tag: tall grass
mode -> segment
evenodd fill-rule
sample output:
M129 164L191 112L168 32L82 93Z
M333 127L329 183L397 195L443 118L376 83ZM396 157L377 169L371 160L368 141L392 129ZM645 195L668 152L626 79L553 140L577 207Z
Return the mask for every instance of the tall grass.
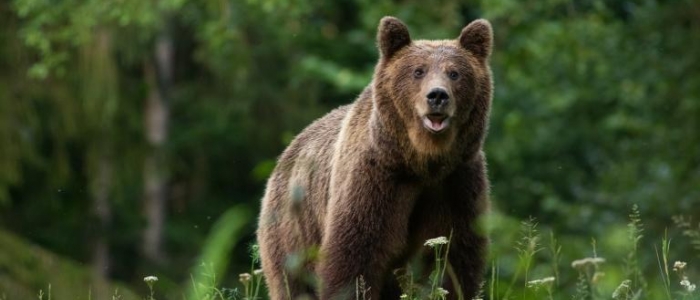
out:
M696 289L699 277L698 270L699 263L686 262L688 258L674 258L668 231L659 239L648 244L640 211L636 205L631 208L627 225L624 256L604 258L600 253L617 253L611 249L600 248L596 239L591 239L590 256L563 263L562 250L570 251L566 242L561 242L551 230L544 246L535 217L521 222L516 241L512 246L512 256L515 260L504 257L493 257L490 262L490 269L478 297L465 300L498 299L592 299L645 299L700 300L700 292ZM220 275L223 269L210 262L200 264L191 279L189 293L181 296L182 300L245 300L266 299L263 275L257 267L259 263L258 249L254 245L251 249L251 263L249 272L240 274L238 282L222 282ZM428 278L419 275L425 271L410 265L394 272L400 284L403 293L400 299L411 300L442 300L454 295L459 299L464 299L459 289L448 291L442 285L452 277L448 258L452 236L431 238L425 242L426 250L432 252L434 263ZM674 222L681 235L700 255L700 222L696 226L690 217L675 217ZM236 225L234 230L219 227L218 238L236 236L241 224L232 217L239 214L231 212L228 218L224 218L221 224ZM659 270L655 273L644 273L640 262L641 254L649 254L652 250ZM355 300L369 300L368 292L371 288L360 276L355 283ZM150 293L143 298L148 300L165 299L156 293L157 276L149 276L144 279ZM216 258L220 264L228 260L221 257L222 251L209 249L203 257ZM50 285L47 294L42 289L37 296L40 300L51 299ZM228 250L236 241L229 241L223 245ZM112 300L123 299L116 290ZM507 275L503 270L515 270ZM234 286L229 289L222 286Z

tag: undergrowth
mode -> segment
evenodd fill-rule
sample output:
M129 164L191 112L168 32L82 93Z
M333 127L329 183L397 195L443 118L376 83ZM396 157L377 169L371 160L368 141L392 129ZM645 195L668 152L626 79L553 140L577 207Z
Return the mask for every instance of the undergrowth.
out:
M604 259L595 239L591 240L589 256L571 261L569 266L562 265L562 251L567 245L558 240L553 231L549 231L547 240L542 238L535 217L521 222L519 237L513 246L515 261L511 259L507 261L513 273L506 276L501 271L504 260L498 257L492 258L487 278L482 284L480 294L473 299L464 299L460 290L446 290L442 284L454 277L449 264L450 237L436 237L425 242L426 251L433 252L434 265L427 278L417 275L417 267L410 265L394 271L403 293L399 299L414 300L442 300L453 297L460 300L531 299L607 299L630 300L643 299L700 300L700 292L695 288L700 277L697 264L688 263L686 258L672 257L671 240L666 233L659 241L652 241L644 236L645 230L639 210L635 204L631 210L627 227L625 256L614 260ZM221 287L213 267L202 263L197 270L200 276L192 277L191 287L196 293L188 298L183 295L182 300L245 300L266 299L263 272L255 267L259 265L258 247L254 244L251 248L251 264L249 272L240 274L234 288ZM676 227L689 245L700 254L700 223L694 224L692 218L679 216L673 219ZM659 275L644 274L639 255L651 248L654 252ZM358 277L355 283L355 300L369 300L367 291L372 288L367 286L364 278ZM143 279L150 291L143 299L153 300L160 299L155 287L158 281L157 276L148 276ZM51 299L51 285L47 291L40 290L37 295L38 300ZM124 299L116 289L111 300ZM7 300L5 296L0 296L0 300Z

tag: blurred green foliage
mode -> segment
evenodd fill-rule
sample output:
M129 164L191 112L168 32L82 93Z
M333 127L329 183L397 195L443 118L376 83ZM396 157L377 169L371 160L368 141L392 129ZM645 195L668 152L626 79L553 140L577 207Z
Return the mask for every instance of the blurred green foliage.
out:
M62 258L50 252L31 245L25 242L19 237L4 231L0 229L0 244L3 248L0 252L0 294L5 299L33 299L41 289L44 295L51 294L54 299L77 299L88 298L95 283L89 272L80 263ZM135 299L139 298L131 289L123 285L106 282L107 288L112 295L116 292L127 299Z
M642 247L648 251L640 260L646 272L657 272L652 250L675 215L700 216L700 2L689 0L646 0L602 1L560 0L432 1L345 0L339 1L278 0L157 1L17 0L0 2L0 226L50 250L83 263L90 263L94 237L106 235L112 250L109 277L141 285L143 274L155 270L177 281L186 281L216 220L233 204L256 213L265 180L279 154L297 131L332 108L351 101L370 80L377 57L374 39L377 22L383 15L394 15L406 21L414 38L455 38L463 25L480 16L492 21L496 35L492 63L496 90L493 105L490 134L486 143L495 213L493 255L500 258L501 276L512 275L518 222L534 215L543 233L554 231L562 247L562 264L590 255L591 236L615 257L625 257L625 224L632 203L638 204L646 229ZM165 234L166 264L153 264L139 255L142 230L145 226L143 202L143 164L150 147L145 138L145 105L150 89L146 70L160 33L166 31L172 36L175 53L173 79L168 101L170 124L164 151L168 177ZM108 166L111 177L107 188L112 218L107 230L97 229L93 201L101 186L97 176ZM229 265L236 270L247 270L246 245L253 240L253 214L243 229L247 233L235 246ZM673 256L687 259L694 257L686 240L674 236Z

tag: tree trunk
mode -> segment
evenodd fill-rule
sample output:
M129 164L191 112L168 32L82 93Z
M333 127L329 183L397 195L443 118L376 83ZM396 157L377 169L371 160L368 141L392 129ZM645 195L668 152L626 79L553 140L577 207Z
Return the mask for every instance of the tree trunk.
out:
M167 174L165 166L165 156L164 145L167 139L169 116L168 94L172 83L173 57L173 42L169 33L166 29L158 35L155 46L155 62L146 61L145 76L149 86L150 92L145 104L145 131L149 149L144 164L144 208L147 225L144 232L142 252L147 259L156 263L161 263L165 259L162 246L167 198L166 192Z
M109 239L108 233L112 218L112 213L109 198L110 198L112 183L112 162L108 155L104 152L99 154L97 165L97 172L92 191L94 202L93 212L97 219L97 228L93 243L92 270L96 295L107 296L106 281L109 275L110 262Z
M110 31L104 28L99 28L95 31L94 40L83 48L81 64L84 74L87 78L82 85L83 99L82 108L84 116L85 134L88 138L87 142L86 163L92 202L92 213L95 221L92 239L92 278L93 292L100 298L106 298L109 294L106 282L110 272L110 228L112 220L112 212L111 201L113 186L114 165L113 146L110 136L115 134L114 112L109 108L118 104L118 97L116 67L112 53L112 36Z

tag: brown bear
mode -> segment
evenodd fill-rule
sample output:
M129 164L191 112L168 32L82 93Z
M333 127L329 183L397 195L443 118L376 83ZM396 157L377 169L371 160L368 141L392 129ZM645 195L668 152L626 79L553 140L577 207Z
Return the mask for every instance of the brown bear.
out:
M487 238L477 225L477 219L487 211L489 186L482 147L486 134L492 95L492 80L489 62L493 38L490 22L478 19L465 26L456 40L412 40L406 26L396 18L384 16L379 25L377 39L380 55L372 81L352 104L338 108L316 121L299 134L282 154L268 182L259 219L258 238L263 269L272 299L295 299L299 296L324 299L355 299L357 279L362 278L368 298L375 299L399 299L400 291L393 270L404 266L423 249L423 241L452 233L448 261L454 276L446 276L445 287L454 300L460 294L469 300L478 292L484 269ZM301 269L319 279L314 287L291 266L301 259ZM319 250L317 259L304 259L310 248Z

